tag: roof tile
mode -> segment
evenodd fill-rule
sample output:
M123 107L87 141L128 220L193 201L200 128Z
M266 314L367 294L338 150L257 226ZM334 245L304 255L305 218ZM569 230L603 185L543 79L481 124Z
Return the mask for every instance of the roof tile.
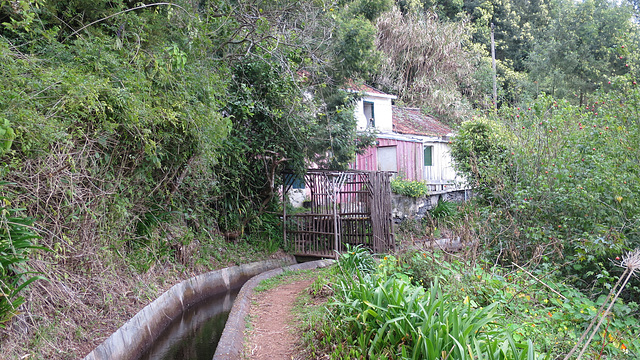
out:
M349 90L371 94L383 95L388 96L393 96L390 94L388 94L363 83L359 84L352 80L348 80L347 84Z
M453 132L452 129L440 122L432 116L423 114L421 112L419 108L413 108L393 106L393 117L392 117L394 132L402 134L429 136L444 136Z

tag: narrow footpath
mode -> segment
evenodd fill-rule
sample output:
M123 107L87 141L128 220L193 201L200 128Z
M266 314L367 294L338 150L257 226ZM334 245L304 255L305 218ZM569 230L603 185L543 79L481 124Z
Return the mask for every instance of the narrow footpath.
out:
M302 279L289 284L285 284L263 292L253 294L251 306L249 313L252 324L245 336L245 358L253 360L284 360L299 359L295 350L296 343L300 337L296 332L295 320L292 311L296 298L301 294L313 283L314 279Z

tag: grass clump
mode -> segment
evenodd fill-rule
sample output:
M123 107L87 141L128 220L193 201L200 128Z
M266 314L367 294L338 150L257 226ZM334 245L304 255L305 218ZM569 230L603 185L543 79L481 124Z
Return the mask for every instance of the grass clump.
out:
M328 305L329 312L314 329L315 336L307 349L315 353L309 355L316 356L323 352L333 359L346 358L469 359L537 359L542 357L535 353L532 342L516 341L507 329L495 326L503 316L498 311L498 304L479 306L470 300L456 301L444 291L437 279L426 287L416 284L413 278L402 271L394 257L388 256L381 260L377 266L370 266L373 257L365 249L357 247L351 249L339 259L333 278L335 294Z
M46 248L36 245L35 240L39 238L32 226L32 220L18 214L20 209L11 208L11 202L5 197L0 195L0 328L4 328L6 323L19 313L19 308L25 301L24 297L20 294L29 284L40 279L46 279L30 269L27 263L31 253L37 250L47 250ZM6 183L0 182L0 188Z
M452 302L468 303L478 307L495 306L496 312L503 315L496 318L495 326L506 329L516 342L531 340L535 346L535 351L548 354L552 358L564 358L576 344L584 343L581 335L592 321L604 318L602 328L598 331L592 331L593 339L585 348L586 358L601 359L609 358L622 359L637 359L640 352L640 321L638 321L639 307L636 302L611 301L604 295L592 298L566 283L559 269L560 265L544 264L536 269L527 269L514 265L513 268L497 266L491 263L480 261L470 262L440 252L414 251L399 255L395 266L416 285L429 284L436 279L441 279L440 284L442 291L450 296ZM603 311L603 305L612 305L608 311Z

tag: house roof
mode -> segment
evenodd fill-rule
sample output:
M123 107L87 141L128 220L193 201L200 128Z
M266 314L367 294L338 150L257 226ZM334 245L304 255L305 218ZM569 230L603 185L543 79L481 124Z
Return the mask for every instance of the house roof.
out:
M356 92L361 92L366 94L370 96L375 96L387 98L396 99L397 96L385 93L373 87L366 84L358 84L352 80L349 80L347 84L348 84L348 90Z
M445 136L452 133L454 131L431 116L423 114L418 108L413 108L393 106L392 119L394 131L395 133L427 136Z

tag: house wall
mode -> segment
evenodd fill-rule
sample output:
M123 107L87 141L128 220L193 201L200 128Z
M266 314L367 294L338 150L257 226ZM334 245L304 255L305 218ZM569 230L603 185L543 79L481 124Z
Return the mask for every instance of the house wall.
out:
M376 96L368 95L358 101L354 110L354 114L357 121L357 130L363 130L367 128L368 120L364 114L364 101L372 102L374 106L375 127L379 130L384 131L392 131L392 100L396 96L384 95Z
M397 172L405 178L409 180L425 181L430 184L446 185L460 180L456 176L450 151L450 147L448 143L431 139L421 142L393 139L377 138L378 146L369 148L362 154L356 156L356 161L349 166L351 169L372 171L383 170L378 163L379 159L378 154L378 148L382 148L392 146L396 148L396 154ZM432 166L424 166L424 150L423 146L433 146L432 160L433 158ZM437 186L437 190L444 189L442 186Z
M449 144L444 142L425 141L424 146L433 146L433 166L423 166L423 177L427 182L438 183L449 183L456 180L456 175L453 166L453 160L451 156Z
M350 165L350 169L374 171L380 170L378 163L378 148L392 146L396 147L396 160L398 173L408 180L423 180L423 152L422 143L414 141L405 141L393 139L378 138L378 146L368 148L364 154L356 156L356 161Z
M349 166L350 169L356 170L377 171L377 147L368 147L363 154L356 154L356 158L355 162L350 163Z

